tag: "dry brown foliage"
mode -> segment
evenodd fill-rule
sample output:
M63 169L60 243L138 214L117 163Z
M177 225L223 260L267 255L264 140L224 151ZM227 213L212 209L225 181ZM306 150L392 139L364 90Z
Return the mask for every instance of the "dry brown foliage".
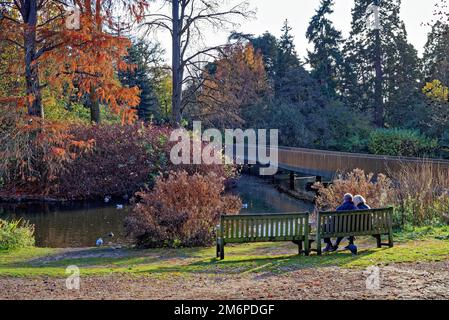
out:
M387 206L393 204L394 196L394 191L391 180L385 174L380 174L374 179L373 173L367 174L362 170L356 169L351 172L338 175L330 186L326 188L320 183L315 184L314 186L318 191L318 196L316 200L316 207L320 210L335 210L342 202L344 194L349 193L354 195L358 194L363 196L367 200L367 204L373 208L378 208Z
M196 174L190 175L185 171L171 172L168 178L161 177L157 179L155 187L152 192L143 192L136 194L141 199L135 206L134 210L126 220L126 227L129 233L134 236L138 247L149 247L204 246L212 244L215 233L215 227L218 223L221 214L237 214L241 207L241 200L235 196L224 195L224 178L212 173L205 175Z
M442 170L430 163L424 160L418 165L411 165L403 164L400 170L388 172L389 174L396 183L395 202L400 210L399 222L403 225L408 223L414 225L420 225L441 222L449 213L449 172Z

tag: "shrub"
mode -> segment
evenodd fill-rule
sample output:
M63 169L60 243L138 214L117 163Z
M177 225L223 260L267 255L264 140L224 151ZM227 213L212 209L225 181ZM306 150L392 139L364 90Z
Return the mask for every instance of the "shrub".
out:
M83 154L66 166L65 170L60 172L58 179L58 194L62 197L73 199L89 199L102 197L106 195L117 196L130 195L144 187L150 179L151 174L155 174L167 167L165 152L168 128L159 128L136 123L136 124L123 126L119 124L84 126L76 126L71 129L71 134L79 140L95 141L91 151Z
M368 148L371 153L379 155L401 156L422 157L428 157L435 156L438 150L438 142L423 135L417 131L397 129L378 129L371 132L368 144Z
M329 187L325 188L322 184L315 184L315 188L319 190L316 202L317 210L334 210L340 204L345 193L359 194L365 197L369 205L374 208L384 207L391 205L395 207L394 216L394 225L398 227L432 225L439 225L449 221L449 172L440 170L424 160L418 165L411 165L403 164L399 170L388 172L388 177L380 173L374 181L372 174L367 175L361 170L355 170L349 173L338 176Z
M34 225L30 225L28 222L22 222L21 220L13 221L9 221L0 219L0 250L8 250L29 247L34 246L35 242L34 233Z
M449 215L449 173L446 171L442 171L435 167L431 163L424 161L418 165L411 165L403 164L399 170L394 172L389 172L389 174L396 183L395 202L398 208L398 213L396 217L396 222L403 226L408 225L418 226L425 225L439 224L445 221Z
M58 175L67 165L80 154L90 149L92 145L90 141L78 141L70 134L68 125L62 123L26 116L26 109L7 109L0 107L0 179L4 185L23 190L30 193L46 194L51 193Z
M205 175L196 174L190 175L184 171L179 172L171 172L168 178L159 177L152 192L141 192L136 195L141 199L135 206L133 211L126 219L125 224L129 234L135 236L137 247L147 247L206 246L212 244L215 233L215 228L221 214L237 214L242 206L239 197L224 195L224 179L213 173Z
M193 153L194 155L193 147L193 143L191 143L190 154L190 164L183 164L175 165L169 161L167 166L168 171L164 172L164 176L168 176L167 173L174 171L186 171L189 175L193 175L197 173L201 175L206 175L213 172L219 177L225 178L225 184L230 179L234 178L237 174L238 170L236 164L223 164L225 161L224 155L221 155L222 160L222 164L194 164ZM166 158L170 158L170 148L177 142L170 142L168 146ZM202 142L202 148L205 148L207 146L207 142ZM219 150L220 153L223 150Z
M168 165L163 162L162 153L166 153L164 143L168 138L169 129L136 124L123 126L118 124L96 126L76 123L64 123L28 117L23 110L6 110L0 108L0 181L4 190L10 192L37 195L42 194L71 199L86 199L101 197L105 195L131 195L149 181L151 172L157 172Z
M58 178L60 195L71 199L98 198L107 195L116 196L131 195L140 189L152 189L156 178L160 175L167 177L171 171L185 170L191 175L196 173L205 174L213 171L217 176L226 178L235 174L232 166L216 165L173 165L170 160L170 151L174 142L169 141L171 128L135 123L136 124L123 126L119 124L113 124L94 126L75 126L71 131L74 137L80 140L94 141L94 145L91 151L83 154L67 165L66 170L62 171Z
M38 196L47 195L58 198L74 200L102 198L106 195L117 196L131 195L142 189L150 189L154 184L155 179L161 174L167 177L170 171L186 170L189 174L214 172L217 176L228 178L235 175L235 167L220 165L186 165L174 166L169 160L171 147L175 143L168 140L172 128L135 123L131 125L111 124L94 125L71 122L65 123L28 117L24 109L9 109L0 107L0 186L5 193L24 194Z
M316 207L320 210L335 210L342 202L344 194L349 193L354 195L358 194L363 196L367 199L367 204L374 208L379 208L388 206L394 204L394 191L392 182L386 175L380 174L374 179L373 173L367 174L362 170L356 169L351 172L339 175L329 187L325 188L322 184L318 183L314 186L318 191L318 196L316 200Z

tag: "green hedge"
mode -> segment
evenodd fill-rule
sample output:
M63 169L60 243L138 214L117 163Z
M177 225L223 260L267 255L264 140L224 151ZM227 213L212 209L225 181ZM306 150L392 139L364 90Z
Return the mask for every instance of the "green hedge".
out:
M400 156L421 157L434 157L438 152L438 142L425 136L414 130L394 129L378 129L371 132L369 139L368 146L369 151L373 154L380 155Z

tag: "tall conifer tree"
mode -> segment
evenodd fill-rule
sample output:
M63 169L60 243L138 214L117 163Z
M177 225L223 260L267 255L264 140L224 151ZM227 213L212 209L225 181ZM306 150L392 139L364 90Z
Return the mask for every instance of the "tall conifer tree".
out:
M332 21L327 17L333 13L334 0L322 0L320 7L312 18L306 34L308 41L314 44L314 50L308 52L308 61L312 69L312 76L320 83L323 93L329 97L335 97L339 86L339 80L340 70L344 62L340 47L343 41L341 33L333 25Z
M400 110L401 106L396 103L402 101L402 106L412 106L416 103L421 103L415 99L419 90L419 82L420 76L419 72L420 64L416 51L408 41L404 23L400 18L400 10L401 0L382 1L380 8L380 27L381 59L383 75L382 80L382 100L385 105L385 110L380 114L376 114L379 110L375 108L375 84L376 78L374 64L374 60L376 53L375 30L371 30L367 24L367 8L373 4L373 0L355 0L355 5L352 12L352 29L344 50L346 62L344 78L343 82L345 95L348 103L356 109L371 113L374 119L382 119L381 123L375 122L379 126L398 126L396 115L407 110ZM408 92L405 96L404 89Z
M448 87L449 83L449 24L442 19L435 22L430 33L429 33L427 42L425 46L425 50L423 58L424 75L426 81L439 80Z

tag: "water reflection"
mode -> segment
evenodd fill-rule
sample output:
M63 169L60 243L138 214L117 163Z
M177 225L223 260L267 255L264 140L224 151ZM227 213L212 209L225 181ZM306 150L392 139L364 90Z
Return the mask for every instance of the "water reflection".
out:
M103 203L72 203L64 205L48 204L0 204L0 218L19 219L29 220L36 227L36 245L43 247L93 247L97 238L103 237L106 243L112 241L113 244L125 244L129 242L125 237L123 223L125 217L130 207L125 206L123 210L117 210L116 205L122 203L113 201L107 205ZM268 182L258 178L247 176L242 176L233 192L241 196L243 204L247 204L247 208L242 209L241 213L274 213L297 212L312 210L313 205L293 199L279 192ZM111 240L107 235L112 231L115 236Z
M115 204L106 206L101 203L72 203L68 205L44 204L39 203L37 204L4 204L0 205L0 217L4 218L29 220L35 227L36 246L45 247L90 247L95 245L96 238L103 237L106 243L111 240L116 244L122 244L127 242L124 232L123 225L123 221L130 207L126 207L122 210L117 210ZM111 239L107 236L111 231L115 236Z
M241 214L262 213L280 213L299 212L312 211L315 205L294 199L276 190L271 182L251 176L243 176L238 182L237 187L233 192L240 195L243 203L248 205L248 207L241 210Z

